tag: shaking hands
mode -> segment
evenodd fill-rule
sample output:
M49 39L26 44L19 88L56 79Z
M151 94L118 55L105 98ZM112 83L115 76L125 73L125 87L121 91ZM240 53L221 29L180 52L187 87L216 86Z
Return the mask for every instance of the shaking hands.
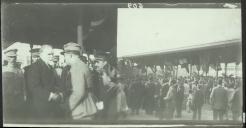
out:
M53 101L58 102L63 100L63 94L61 93L55 93L51 92L49 96L48 102L49 101Z

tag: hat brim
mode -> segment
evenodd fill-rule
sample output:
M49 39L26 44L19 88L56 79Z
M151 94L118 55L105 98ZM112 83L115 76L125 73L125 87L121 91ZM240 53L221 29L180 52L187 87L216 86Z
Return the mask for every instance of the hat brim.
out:
M7 55L7 57L17 57L17 55Z

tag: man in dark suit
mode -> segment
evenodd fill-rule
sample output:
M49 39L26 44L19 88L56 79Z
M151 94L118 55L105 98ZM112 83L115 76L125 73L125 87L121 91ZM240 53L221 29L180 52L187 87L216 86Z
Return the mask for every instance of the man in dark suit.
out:
M27 113L28 117L28 118L32 118L32 113L31 113L29 108L30 106L30 102L32 97L30 95L30 90L28 90L29 88L28 84L27 86L27 82L28 78L27 75L30 69L31 65L27 65L29 66L25 66L24 69L25 86L25 95L26 93L25 97L27 104L27 108L29 109L26 109L30 112ZM35 48L30 50L31 56L31 62L32 64L36 62L39 58L39 48Z
M166 101L164 99L165 95L166 96L169 89L168 80L162 80L161 89L160 89L159 104L159 108L158 112L159 116L159 119L164 119L162 118L166 117L166 112L165 114L166 106Z
M36 62L32 64L27 74L27 81L28 89L30 92L30 97L31 95L30 103L31 111L34 120L43 121L48 121L51 119L55 119L57 107L59 105L55 101L59 99L60 96L58 95L57 90L57 83L56 79L55 72L51 65L53 57L53 51L52 46L48 45L43 45L40 50L40 58Z
M202 107L204 103L204 92L200 89L202 88L201 86L203 85L199 85L197 89L195 90L193 100L192 98L193 108L193 120L196 120L197 118L197 114L198 116L198 120L201 120L202 111Z
M225 111L228 104L228 98L226 90L222 87L222 79L220 79L219 78L217 87L214 87L212 91L210 96L210 100L213 110L213 119L216 120L217 120L217 119L219 115L219 120L223 120L223 115Z
M176 117L181 118L182 114L182 108L184 97L184 88L183 83L180 79L178 82L176 97L176 115L177 113Z

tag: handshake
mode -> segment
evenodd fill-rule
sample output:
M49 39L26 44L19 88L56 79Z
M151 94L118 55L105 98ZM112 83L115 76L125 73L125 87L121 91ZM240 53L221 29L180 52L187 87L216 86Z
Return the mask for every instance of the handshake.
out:
M48 102L49 101L61 102L63 99L63 94L61 93L55 93L51 92L49 96Z

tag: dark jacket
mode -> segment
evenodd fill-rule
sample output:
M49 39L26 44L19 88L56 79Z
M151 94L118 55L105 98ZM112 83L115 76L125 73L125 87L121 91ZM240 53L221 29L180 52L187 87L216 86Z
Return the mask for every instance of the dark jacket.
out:
M167 84L165 84L165 85L161 87L160 94L160 107L165 108L166 107L166 103L164 99L164 96L165 98L167 94L169 89L169 85Z
M234 111L238 111L242 110L242 105L241 101L242 101L241 97L243 96L240 95L240 91L242 91L238 89L236 90L235 91L231 99L230 98L231 105L231 109L234 113Z
M194 94L194 97L192 103L194 104L194 108L197 108L202 107L203 103L204 105L204 94L202 90L200 89L198 90L196 90Z
M16 119L23 119L23 113L26 108L25 109L26 104L24 100L24 78L23 74L21 70L17 68L13 68L5 67L6 66L2 67L2 87L3 91L2 92L3 100L2 98L3 108L3 116L5 121L16 121Z
M181 103L182 103L182 102L184 98L184 86L182 85L178 85L180 86L177 86L176 98L176 102Z
M212 90L211 95L210 99L211 97L212 108L214 109L225 110L228 105L228 98L227 93L225 89L223 87L219 86L220 87L216 87Z
M44 61L40 59L31 65L31 66L27 74L27 81L28 89L30 92L31 99L30 104L32 108L33 111L32 111L36 118L37 117L44 118L46 119L52 116L53 115L54 103L49 101L48 100L51 92L56 92L57 90L57 80L55 75L55 71L44 62Z

